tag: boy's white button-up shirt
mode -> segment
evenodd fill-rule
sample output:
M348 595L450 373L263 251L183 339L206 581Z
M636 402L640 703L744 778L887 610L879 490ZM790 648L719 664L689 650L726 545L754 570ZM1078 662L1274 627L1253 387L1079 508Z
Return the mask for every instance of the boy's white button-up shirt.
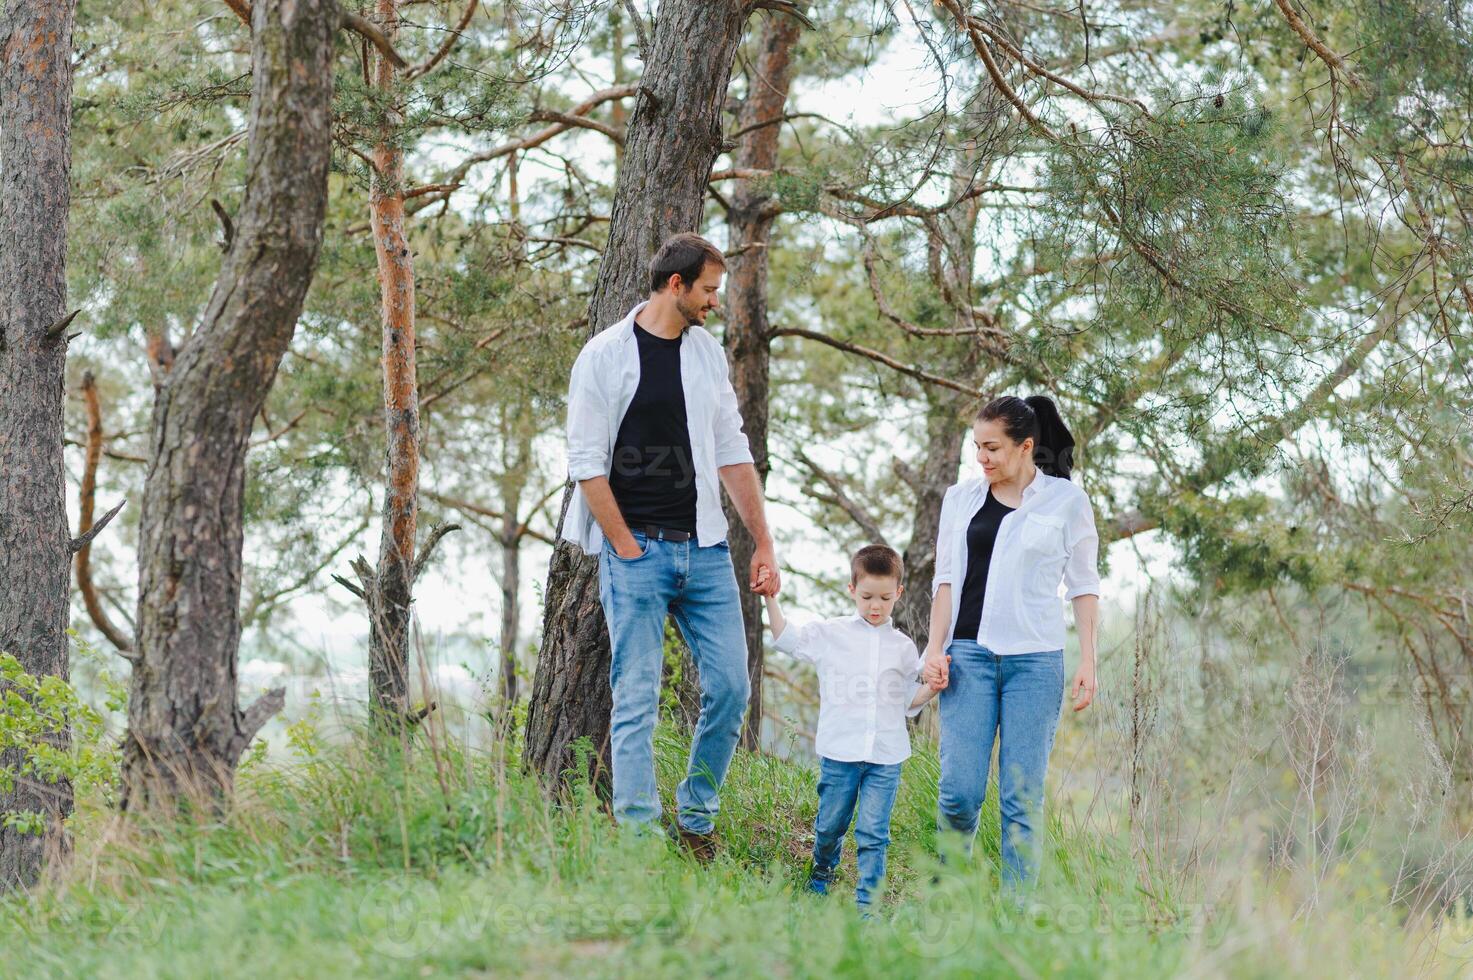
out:
M841 762L900 763L910 756L911 748L904 718L920 713L909 706L920 686L918 679L923 660L914 642L894 627L890 619L875 627L856 614L801 624L787 622L782 633L773 640L776 649L816 665L820 689L820 710L815 745L818 756Z
M567 432L569 478L574 481L574 490L563 525L562 538L578 543L586 554L599 554L605 539L576 482L610 474L617 434L640 381L639 350L633 327L635 315L648 304L639 302L620 322L598 333L585 344L572 369L568 401ZM728 527L722 507L718 468L729 465L754 462L743 428L724 347L702 326L693 325L686 330L680 351L681 378L697 489L696 537L701 547L715 545L726 539Z
M1023 492L1019 507L1002 518L990 560L978 636L952 638L973 640L999 655L1052 651L1064 648L1065 627L1059 589L1062 580L1066 599L1100 592L1097 565L1099 541L1091 503L1085 491L1067 479L1049 476L1039 470ZM956 629L968 559L967 531L972 518L985 501L989 484L981 477L958 482L946 491L940 517L932 595L944 584L951 584L951 629Z

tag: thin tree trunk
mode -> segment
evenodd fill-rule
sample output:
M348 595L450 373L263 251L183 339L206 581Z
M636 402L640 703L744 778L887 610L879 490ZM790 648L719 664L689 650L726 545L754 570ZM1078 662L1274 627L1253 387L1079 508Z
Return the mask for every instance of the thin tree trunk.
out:
M526 530L519 516L532 466L532 433L521 412L509 412L502 416L501 435L501 475L498 481L502 514L498 540L502 559L501 591L499 691L503 731L508 734L514 707L519 694L517 651L519 646L521 557L520 550Z
M79 532L84 534L93 527L95 511L96 476L103 448L104 437L99 394L93 373L87 370L83 376L82 389L88 425L85 462L79 501ZM76 581L89 617L97 628L116 649L125 653L133 651L133 639L111 622L91 576L90 559L91 543L89 539L78 551L76 557Z
M388 107L378 143L373 147L370 189L370 215L380 279L386 449L386 476L378 565L371 583L365 583L370 620L369 667L372 705L377 718L392 727L407 713L407 662L416 538L419 454L419 421L415 342L415 288L412 258L405 230L403 156L397 135L404 118L395 94L396 68L388 58L378 55L375 84ZM398 0L377 0L379 27L392 44L399 28Z
M629 130L617 180L609 236L589 306L589 322L594 331L614 324L648 293L647 264L658 245L671 234L699 229L709 171L722 146L722 112L732 63L751 4L744 2L710 2L706 0L663 0ZM608 635L599 600L597 559L560 540L552 558L545 597L544 631L524 742L523 764L551 781L575 764L574 742L587 737L598 757L593 770L599 785L607 785L606 755L611 706ZM570 494L564 493L564 515Z
M625 58L625 26L623 22L625 11L621 3L611 3L609 10L609 23L611 39L612 84L617 87L629 81ZM610 106L610 123L619 132L625 131L627 114L623 99L614 99ZM624 146L616 142L614 148L616 174L623 161Z
M729 261L727 285L727 322L724 339L731 365L731 377L759 477L765 483L769 470L768 443L770 335L767 313L770 230L779 212L770 194L743 180L732 200L729 216L730 249L735 253ZM736 169L773 170L777 163L781 125L792 77L791 53L802 26L792 17L769 17L763 26L745 100L738 118L738 130L746 130L733 157ZM741 596L751 695L741 741L743 747L754 751L760 744L764 666L762 597L743 589ZM738 570L748 568L755 550L755 541L723 493L730 531L732 562Z
M66 351L66 334L52 330L64 321L67 217L69 197L74 0L35 0L8 3L0 14L0 244L0 480L0 650L14 655L29 674L69 678L67 638L71 544L65 509L63 459L63 381ZM69 850L63 823L74 805L71 783L26 780L0 795L0 809L44 813L47 828L41 837L0 826L0 889L34 884L48 864ZM19 751L0 752L0 767L14 769L22 763ZM58 736L62 747L69 743L69 732Z
M500 694L504 716L509 718L518 696L518 684L516 654L519 640L520 538L516 508L520 501L513 499L506 501L508 509L503 519L501 539L502 559L500 645Z
M915 496L911 539L903 554L906 589L894 611L895 625L923 647L929 639L930 584L934 574L940 512L946 489L958 479L960 447L969 411L977 407L972 399L954 392L928 388L926 392L928 407L925 457L919 470L911 474ZM972 198L931 226L931 274L936 291L952 305L954 328L974 329L972 284L974 280L977 224L981 211L980 201ZM952 341L943 370L951 378L971 378L977 373L981 350L976 344ZM1007 109L989 87L973 111L980 121ZM969 180L959 172L951 181L952 191L959 198L964 194ZM974 142L967 150L968 163L977 166L979 150ZM978 131L987 131L979 121Z
M317 261L324 217L331 146L332 51L340 10L332 0L254 0L252 30L252 92L249 113L248 180L232 244L201 322L162 381L154 407L149 465L142 511L137 661L133 667L124 750L122 806L125 811L168 810L197 795L219 800L232 789L236 762L257 731L284 703L284 690L273 689L242 712L237 697L244 470L249 434L292 337Z
M948 394L934 399L927 421L926 455L919 470L915 472L915 500L912 519L912 536L902 555L906 587L892 614L896 627L922 647L927 643L931 600L930 588L935 569L935 558L941 507L946 490L957 478L962 427L961 412L963 398Z

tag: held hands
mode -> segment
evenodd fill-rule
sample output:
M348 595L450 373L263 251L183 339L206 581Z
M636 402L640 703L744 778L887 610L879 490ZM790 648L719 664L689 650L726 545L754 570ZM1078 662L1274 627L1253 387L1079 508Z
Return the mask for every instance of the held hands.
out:
M922 675L923 681L934 690L939 692L947 687L949 683L949 665L952 657L943 654L941 650L932 648L926 651Z
M756 547L750 566L750 587L756 594L766 597L776 597L780 591L781 579L773 546L769 543Z
M1097 690L1094 662L1091 658L1082 662L1070 686L1070 693L1074 712L1082 711L1092 703ZM943 654L941 650L932 648L926 651L922 675L922 681L936 691L944 690L949 685L949 668L951 657Z

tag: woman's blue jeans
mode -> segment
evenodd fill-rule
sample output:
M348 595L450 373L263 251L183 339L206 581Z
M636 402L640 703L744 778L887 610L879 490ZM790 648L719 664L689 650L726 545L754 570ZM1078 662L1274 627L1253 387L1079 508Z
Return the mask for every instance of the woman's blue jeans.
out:
M1041 827L1046 769L1058 722L1064 688L1063 651L999 655L971 640L952 640L945 651L951 657L948 686L939 694L941 727L938 833L960 832L968 849L976 832L987 785L994 739L999 743L999 802L1001 821L1002 882L1009 888L1032 882L1037 876L1039 845L1034 832Z
M697 666L701 695L700 716L693 734L687 775L676 790L678 825L695 833L710 834L719 808L719 791L738 741L749 697L746 645L738 588L727 543L699 547L695 539L678 543L635 535L644 552L635 559L621 559L607 541L600 553L600 597L611 640L610 680L612 692L610 739L614 815L620 824L648 824L660 814L653 751L653 736L659 709L664 655L664 631L667 614L673 616Z
M843 762L822 757L818 788L819 803L815 826L813 879L828 882L840 860L843 841L852 817L857 853L858 878L856 888L856 902L862 909L868 907L883 886L891 816L900 781L901 764L879 764L863 762Z

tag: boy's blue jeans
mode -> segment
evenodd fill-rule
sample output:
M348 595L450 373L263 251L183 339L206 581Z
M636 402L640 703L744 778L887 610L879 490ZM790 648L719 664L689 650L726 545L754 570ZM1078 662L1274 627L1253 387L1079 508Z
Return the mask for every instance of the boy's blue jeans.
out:
M814 864L813 877L820 881L829 881L840 860L843 841L852 817L857 851L858 876L855 901L862 908L868 907L883 886L891 816L900 780L901 764L878 764L863 762L843 762L822 758L818 789L819 805L815 825Z
M647 824L660 814L653 753L653 735L659 709L665 616L672 613L696 663L701 691L701 711L692 741L687 776L677 789L678 824L688 831L709 834L719 807L718 792L738 742L749 694L745 637L736 580L726 542L700 548L694 538L679 544L634 533L644 552L638 559L621 559L607 541L600 553L600 597L611 639L610 681L612 692L610 739L614 817L622 824Z
M994 738L999 741L999 799L1001 822L1002 881L1005 887L1015 888L1035 880L1039 861L1035 825L1041 821L1046 769L1057 726L1064 689L1063 651L999 656L974 641L956 639L945 648L951 658L948 686L939 693L941 730L938 831L960 831L969 846L977 828L988 779Z

